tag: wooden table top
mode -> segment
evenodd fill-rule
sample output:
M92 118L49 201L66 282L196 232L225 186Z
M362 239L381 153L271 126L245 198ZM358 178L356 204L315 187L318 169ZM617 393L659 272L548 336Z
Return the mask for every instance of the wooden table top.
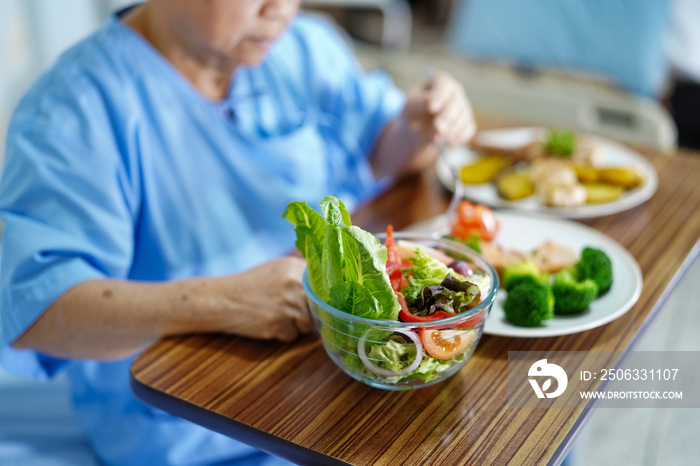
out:
M582 222L612 237L629 250L638 262L645 280L640 298L628 313L607 325L573 335L534 339L484 336L471 360L454 376L444 382L418 390L397 392L375 389L353 380L333 364L317 338L310 335L292 344L252 340L225 335L196 335L168 338L157 343L138 356L132 366L132 387L139 398L160 408L300 464L424 464L439 465L508 463L525 464L558 463L564 458L590 409L508 409L507 404L507 351L625 351L660 308L700 249L700 155L681 151L672 157L641 150L658 172L659 186L651 200L626 212ZM450 197L430 169L423 174L401 181L396 187L354 212L352 222L370 231L382 231L389 222L398 230L446 211Z

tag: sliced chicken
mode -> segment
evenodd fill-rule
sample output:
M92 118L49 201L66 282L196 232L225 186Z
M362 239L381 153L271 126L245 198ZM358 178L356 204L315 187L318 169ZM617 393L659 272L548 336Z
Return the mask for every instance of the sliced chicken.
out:
M540 269L549 273L555 273L563 269L574 265L579 260L579 256L573 249L550 240L542 244L533 252L525 252L504 248L494 243L486 242L481 243L481 253L485 260L491 264L497 272L499 276L502 276L503 270L510 265L519 263L525 260L532 260Z
M481 253L485 260L491 264L500 276L506 267L512 264L521 262L529 257L530 254L514 250L506 249L496 244L489 242L482 242L480 245L481 249Z
M533 261L537 264L540 269L551 273L555 273L563 269L574 265L579 259L579 255L572 249L550 240L539 246L532 256Z

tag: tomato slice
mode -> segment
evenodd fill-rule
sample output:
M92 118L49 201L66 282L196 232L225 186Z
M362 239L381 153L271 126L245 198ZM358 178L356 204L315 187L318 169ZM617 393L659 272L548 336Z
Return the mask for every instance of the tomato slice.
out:
M475 214L479 220L479 230L482 238L487 241L493 240L498 230L499 226L494 214L492 210L486 206L482 205L477 205L475 208Z
M466 200L461 200L455 212L455 216L451 221L451 231L453 235L465 239L474 234L487 241L493 240L498 230L499 226L492 210L487 206L480 204L475 204Z
M451 329L447 330L427 329L423 329L418 331L425 350L432 356L438 359L445 360L451 359L457 356L466 350L470 345L474 338L476 332L473 330L467 330Z

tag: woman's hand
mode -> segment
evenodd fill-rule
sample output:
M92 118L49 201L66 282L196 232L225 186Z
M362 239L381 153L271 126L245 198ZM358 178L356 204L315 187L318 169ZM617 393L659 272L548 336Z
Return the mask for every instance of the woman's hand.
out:
M432 84L427 80L413 87L407 94L407 99L401 118L406 126L416 137L418 149L436 143L441 140L447 145L458 145L467 143L476 132L476 126L470 102L467 98L463 88L450 74L438 72L435 76Z
M296 257L285 257L264 263L240 274L216 278L215 286L224 301L221 306L219 331L260 339L277 339L287 342L294 340L301 334L311 332L314 327L307 300L302 284L302 275L306 265L305 261Z
M395 176L420 171L431 162L438 153L438 143L443 142L449 145L458 145L467 143L475 134L476 126L471 106L461 85L451 75L444 73L437 73L430 84L427 80L413 87L408 93L402 114L386 126L372 154L372 164L376 177Z

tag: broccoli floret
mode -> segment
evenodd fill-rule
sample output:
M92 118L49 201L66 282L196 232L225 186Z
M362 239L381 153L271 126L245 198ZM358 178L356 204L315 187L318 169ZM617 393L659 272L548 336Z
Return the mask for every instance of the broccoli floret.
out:
M613 281L613 275L612 262L605 252L599 249L587 247L582 250L581 258L575 267L579 280L592 279L598 286L598 296L604 294L611 288Z
M576 134L570 131L558 131L549 129L546 134L545 147L547 152L551 155L563 157L571 157L574 153L576 149Z
M526 260L521 262L507 266L503 272L503 278L504 288L509 291L520 283L529 282L533 282L547 285L549 282L549 275L547 272L541 271L533 261Z
M520 283L509 291L504 304L504 309L507 319L515 325L527 327L535 327L540 325L543 321L552 317L554 309L554 298L550 286L534 281Z
M579 280L577 272L575 268L568 268L561 271L555 275L552 285L552 290L555 302L554 312L557 314L572 314L584 311L598 295L598 286L593 280L589 279Z

